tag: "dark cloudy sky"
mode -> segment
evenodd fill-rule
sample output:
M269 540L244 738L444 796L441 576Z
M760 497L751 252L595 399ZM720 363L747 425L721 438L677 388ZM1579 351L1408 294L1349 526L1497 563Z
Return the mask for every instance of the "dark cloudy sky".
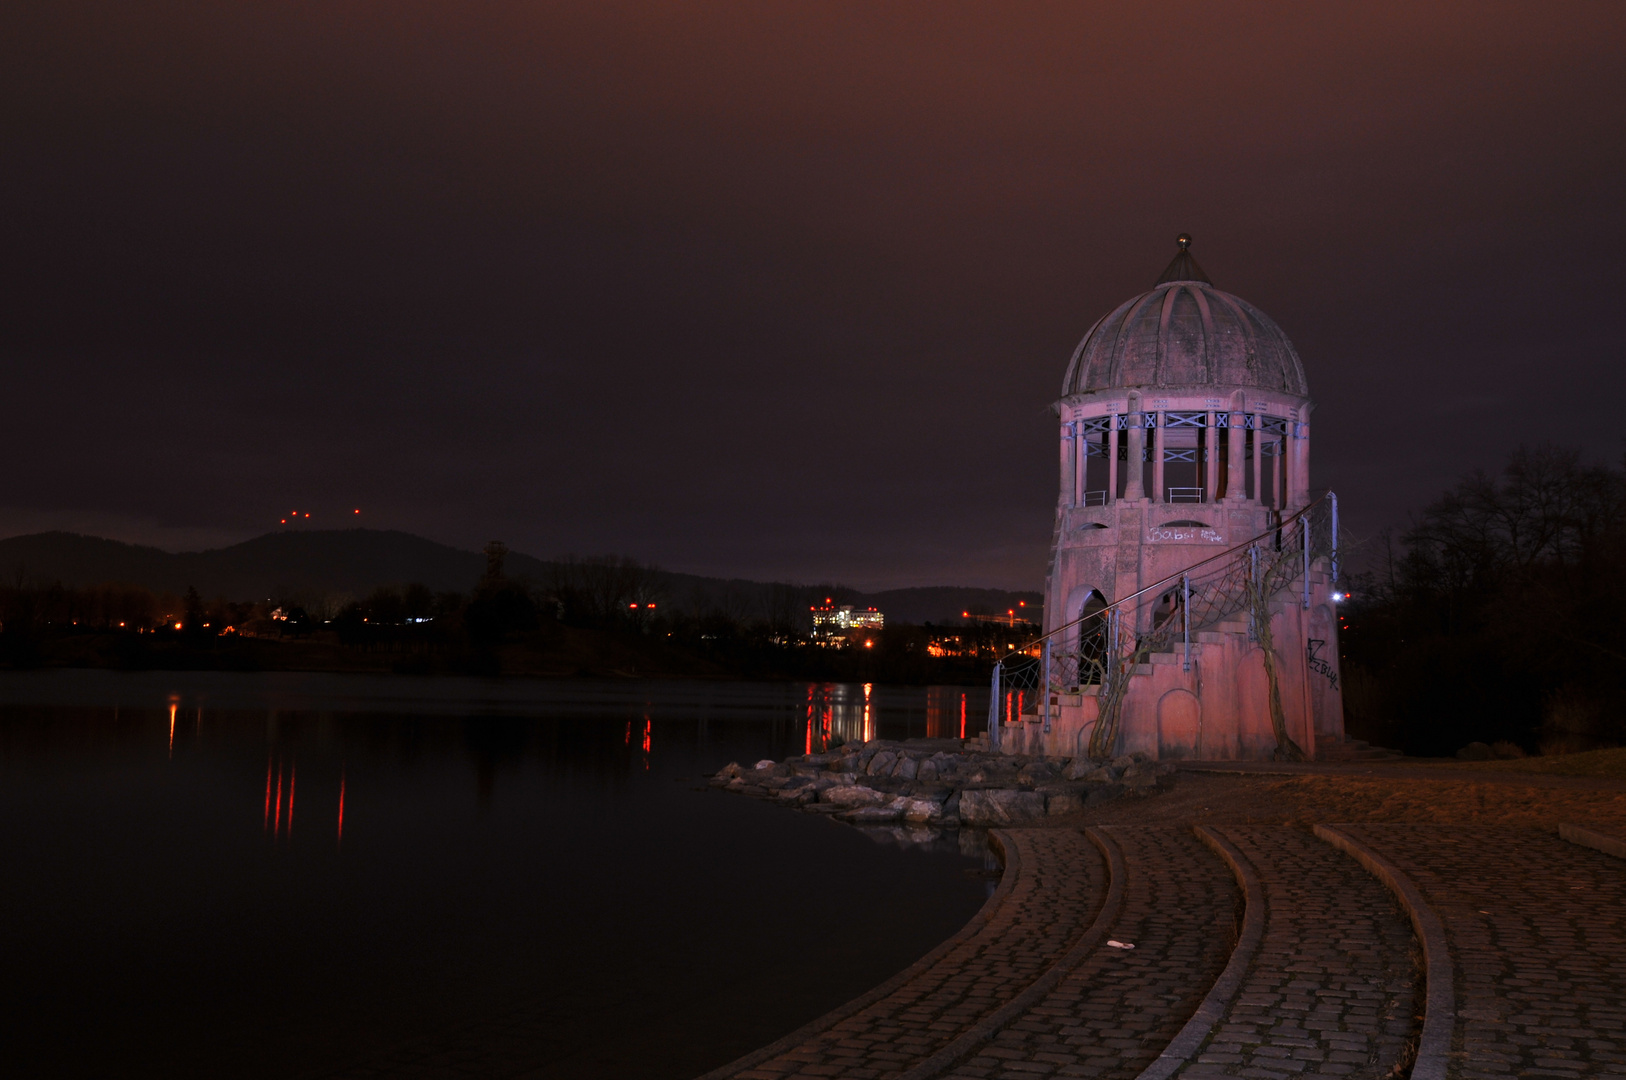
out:
M1054 400L1070 350L1096 316L1153 283L1184 229L1214 281L1268 311L1297 343L1317 402L1312 479L1336 490L1357 533L1401 522L1468 467L1497 464L1519 440L1555 439L1610 458L1622 451L1626 98L1626 7L1616 3L1186 4L505 3L12 0L0 7L0 368L4 375L0 533L64 527L181 548L258 535L297 505L328 526L354 519L473 547L494 536L535 555L621 551L674 569L879 586L944 582L1035 587L1042 579L1056 491Z

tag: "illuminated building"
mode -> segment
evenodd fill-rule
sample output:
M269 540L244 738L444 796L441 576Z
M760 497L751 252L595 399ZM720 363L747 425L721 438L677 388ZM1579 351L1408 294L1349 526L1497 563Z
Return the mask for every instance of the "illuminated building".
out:
M838 635L852 629L881 629L884 625L884 614L872 607L859 609L851 605L831 606L828 600L825 606L811 608L815 634L829 636Z

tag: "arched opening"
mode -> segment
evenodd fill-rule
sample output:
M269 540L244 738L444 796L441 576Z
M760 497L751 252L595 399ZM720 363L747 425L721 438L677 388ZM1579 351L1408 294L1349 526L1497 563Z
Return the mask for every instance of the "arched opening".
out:
M1102 614L1108 606L1100 591L1092 589L1083 600L1078 612L1080 619L1078 641L1078 686L1099 685L1103 680L1106 668L1107 646L1107 634L1106 617Z

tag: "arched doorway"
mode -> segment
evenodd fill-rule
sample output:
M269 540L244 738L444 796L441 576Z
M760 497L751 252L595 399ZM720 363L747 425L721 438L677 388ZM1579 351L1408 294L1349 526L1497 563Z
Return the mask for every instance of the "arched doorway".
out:
M1077 616L1079 620L1077 657L1078 661L1077 686L1099 685L1102 681L1106 668L1107 640L1107 619L1103 613L1108 605L1099 590L1091 589L1079 605Z
M1167 691L1158 702L1157 710L1159 759L1193 758L1197 756L1201 742L1201 708L1199 700L1189 690L1178 688Z

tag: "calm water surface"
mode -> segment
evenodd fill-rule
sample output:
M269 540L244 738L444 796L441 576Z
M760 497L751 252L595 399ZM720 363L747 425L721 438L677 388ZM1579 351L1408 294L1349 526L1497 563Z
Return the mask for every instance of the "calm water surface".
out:
M776 1037L886 978L962 926L988 895L976 837L857 829L704 788L699 779L728 761L778 757L850 738L976 734L986 711L986 691L825 685L556 683L290 674L49 672L0 674L0 957L0 1072L29 1076L304 1077L441 1072L454 1059L492 1076L691 1077Z

